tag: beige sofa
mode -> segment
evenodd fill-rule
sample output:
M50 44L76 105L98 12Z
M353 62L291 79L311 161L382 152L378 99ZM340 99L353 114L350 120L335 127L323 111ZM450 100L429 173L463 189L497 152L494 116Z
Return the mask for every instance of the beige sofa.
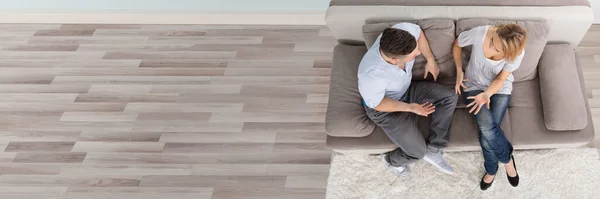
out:
M385 28L399 22L410 22L420 25L428 39L441 71L438 83L453 88L455 80L455 67L451 53L451 45L454 38L461 32L479 25L506 23L518 23L526 27L528 34L526 56L520 68L514 72L515 79L511 101L508 110L501 126L516 149L575 147L581 146L593 140L594 132L581 71L581 66L574 50L588 30L593 20L593 16L589 3L585 0L570 1L566 0L509 1L491 0L479 5L468 4L470 1L453 1L439 6L440 1L428 0L333 0L326 16L327 25L339 42L334 51L329 102L326 118L327 146L338 152L347 153L382 153L397 148L387 137L383 131L367 118L361 103L361 99L357 86L357 71L360 60L380 32ZM459 96L459 101L453 119L450 132L449 151L464 150L480 150L476 125L472 116L466 111L463 98ZM431 81L422 77L425 60L421 57L417 57L413 72L415 81ZM428 120L424 118L418 123L424 135L428 134ZM464 48L464 64L468 63L470 48Z

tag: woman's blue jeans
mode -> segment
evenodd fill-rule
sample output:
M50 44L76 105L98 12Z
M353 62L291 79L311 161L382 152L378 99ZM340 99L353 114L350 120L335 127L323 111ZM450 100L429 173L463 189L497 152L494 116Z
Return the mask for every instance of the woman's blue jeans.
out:
M503 94L494 94L491 98L490 108L489 110L485 104L481 109L478 114L474 116L479 130L479 139L483 154L484 160L484 166L487 173L491 175L495 175L498 168L498 162L506 163L510 162L511 155L513 150L513 145L509 142L500 126L508 106L511 96ZM479 90L466 92L466 97L471 96L475 96L484 91ZM467 105L474 101L470 99L466 99Z

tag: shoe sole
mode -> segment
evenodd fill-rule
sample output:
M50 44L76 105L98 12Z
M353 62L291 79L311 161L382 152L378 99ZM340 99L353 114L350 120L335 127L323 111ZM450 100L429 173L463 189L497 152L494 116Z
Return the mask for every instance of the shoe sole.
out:
M439 170L449 175L453 175L455 173L447 171L443 169L443 168L438 165L433 161L430 159L426 157L425 157L422 159L429 163L435 167Z

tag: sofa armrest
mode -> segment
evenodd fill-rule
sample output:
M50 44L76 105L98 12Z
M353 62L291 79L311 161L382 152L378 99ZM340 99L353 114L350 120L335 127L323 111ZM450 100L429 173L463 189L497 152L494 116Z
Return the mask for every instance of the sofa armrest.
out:
M368 118L362 105L362 99L358 90L358 80L357 73L359 64L367 50L365 46L354 46L342 44L338 44L334 49L333 58L333 62L331 74L329 98L325 121L325 128L328 135L338 137L362 137L367 136L372 133L375 128L375 124Z
M575 54L569 44L549 44L545 47L538 67L542 102L545 126L550 130L558 131L579 130L584 129L588 124L588 119L584 95L581 88L580 78L577 70Z

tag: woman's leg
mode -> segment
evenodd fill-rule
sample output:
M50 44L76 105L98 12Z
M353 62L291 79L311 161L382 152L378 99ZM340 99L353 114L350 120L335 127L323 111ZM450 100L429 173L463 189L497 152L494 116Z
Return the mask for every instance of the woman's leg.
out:
M496 132L499 126L490 109L484 106L477 115L474 116L477 123L478 128L479 132L479 139L484 159L484 166L487 174L491 175L495 175L498 167L498 159L496 156L495 148L490 142L488 138ZM466 92L465 97L474 96L484 91L474 91ZM467 99L466 102L468 104L472 102L472 99ZM493 102L490 104L494 104Z
M495 135L488 138L491 141L495 142L495 146L498 147L495 154L499 161L505 164L509 163L513 150L513 146L507 139L503 131L499 126L500 125L507 110L508 106L511 96L502 94L496 94L491 97L491 102L490 106L493 118L495 123L498 124L498 129L500 129L501 133L497 132Z

